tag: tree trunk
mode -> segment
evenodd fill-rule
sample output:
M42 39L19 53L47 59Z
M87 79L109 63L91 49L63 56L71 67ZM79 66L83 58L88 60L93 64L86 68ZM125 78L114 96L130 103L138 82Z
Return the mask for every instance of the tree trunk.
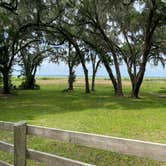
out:
M95 83L96 73L97 72L93 71L92 80L92 85L91 89L94 93L95 89Z
M136 86L137 85L137 81L135 77L134 79L135 76L128 74L130 75L131 85L132 83L132 88L131 97L134 98L138 98L138 92L139 92Z
M132 97L137 98L139 98L139 91L144 77L146 65L146 62L145 64L141 66L140 73L139 71L138 75L135 87L132 93Z
M143 55L142 62L140 66L140 69L137 75L135 87L133 90L132 95L132 97L137 98L139 98L139 92L141 85L142 84L145 72L147 63L148 61L148 56L150 52L152 45L152 38L155 30L159 22L159 19L152 19L155 18L155 13L157 9L156 2L157 1L153 1L151 10L150 10L147 20L145 38L145 42Z
M139 86L135 86L138 84L136 84L132 89L132 92L131 97L134 98L139 98L139 95L138 97L140 87Z
M73 91L74 90L73 83L74 82L69 82L69 86L68 89L69 91Z
M10 83L9 80L10 82L9 77L9 72L8 71L4 71L2 72L3 78L3 93L6 94L10 94Z
M73 91L74 89L73 82L74 84L75 79L74 72L72 67L69 67L69 72L68 85L68 90Z
M114 54L113 57L115 66L117 81L117 87L116 96L123 96L122 83L122 82L121 76L120 69L119 65L118 60L114 52L112 53Z
M95 89L95 80L97 69L99 67L96 66L95 68L95 62L96 58L92 59L94 58L91 56L92 66L92 72L93 70L92 76L92 80L91 91L93 91L94 93Z
M85 80L85 91L86 93L90 93L89 80L88 74L88 70L85 68L84 67Z
M35 80L33 75L28 75L26 76L25 87L23 88L28 89L34 89L35 87Z
M116 83L117 85L115 91L115 95L118 96L123 96L122 84L121 75L119 64L115 49L113 45L113 42L110 40L109 39L101 27L99 23L98 26L98 27L100 31L103 36L104 39L108 45L112 53L113 58L116 72L117 79L117 83Z
M108 61L103 58L103 63L105 67L107 72L108 72L108 74L112 82L114 90L114 95L117 96L118 96L118 93L117 82L114 76L111 68L108 62Z
M75 41L72 41L72 43L76 50L79 56L80 60L81 63L84 71L85 79L85 91L86 93L90 93L89 78L88 74L88 70L85 64L84 56L83 56L82 52L81 52L79 47Z

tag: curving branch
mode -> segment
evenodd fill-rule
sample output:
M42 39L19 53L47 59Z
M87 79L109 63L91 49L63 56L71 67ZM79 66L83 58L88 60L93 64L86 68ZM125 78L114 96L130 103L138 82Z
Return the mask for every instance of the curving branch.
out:
M0 0L0 7L1 7L9 11L12 11L10 12L17 14L15 12L17 9L18 4L18 0L10 0L10 2L6 2L5 0Z

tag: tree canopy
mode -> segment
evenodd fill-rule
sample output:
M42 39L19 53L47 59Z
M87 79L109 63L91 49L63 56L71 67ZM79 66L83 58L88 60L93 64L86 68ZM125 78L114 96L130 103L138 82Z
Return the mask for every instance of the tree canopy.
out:
M131 97L138 98L141 85L145 74L147 63L155 65L161 63L164 68L166 61L166 13L166 2L163 0L122 0L118 1L108 0L60 0L9 0L0 0L0 70L3 81L4 93L10 93L10 76L14 64L21 64L25 76L33 75L33 82L35 82L35 75L37 68L46 56L50 61L57 63L63 61L68 65L69 71L69 89L73 90L73 83L75 79L75 73L74 68L81 64L84 72L85 80L85 89L86 93L90 93L89 73L87 63L92 63L93 73L93 77L92 90L94 90L95 78L99 65L103 65L108 73L110 80L113 85L115 95L120 96L124 96L121 72L120 68L121 64L126 64L132 87ZM29 66L31 69L25 71ZM36 40L36 33L38 37Z

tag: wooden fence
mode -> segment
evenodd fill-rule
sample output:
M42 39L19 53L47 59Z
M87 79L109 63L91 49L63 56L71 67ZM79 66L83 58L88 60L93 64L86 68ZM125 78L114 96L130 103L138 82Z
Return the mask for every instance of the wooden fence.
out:
M133 155L140 157L146 157L152 159L166 162L166 144L155 143L136 140L131 139L127 139L101 135L78 132L63 130L55 129L51 128L28 125L24 122L15 123L5 122L0 122L0 130L5 130L14 131L14 145L13 145L0 141L0 150L3 151L14 154L14 166L26 166L26 159L30 159L41 163L45 163L50 166L91 166L93 165L69 159L55 155L37 151L30 149L26 149L26 135L31 135L54 139L65 142L73 143L76 144L89 147L116 152L124 154ZM0 161L0 166L9 166L9 164Z

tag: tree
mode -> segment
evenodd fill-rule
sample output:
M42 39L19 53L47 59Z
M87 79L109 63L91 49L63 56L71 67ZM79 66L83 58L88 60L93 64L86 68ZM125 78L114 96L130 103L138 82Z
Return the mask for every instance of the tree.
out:
M80 63L80 61L76 51L73 47L69 42L62 42L61 44L61 41L58 45L57 43L52 44L52 48L54 48L53 52L52 50L51 60L52 62L57 63L64 62L68 67L69 74L68 79L68 89L67 87L66 91L73 91L74 89L74 85L73 85L75 81L76 77L75 73L75 69Z
M74 48L76 51L80 61L81 65L82 65L85 77L85 91L86 93L90 93L89 78L88 70L86 65L86 61L84 53L82 50L83 49L82 45L83 46L81 42L74 37L73 34L74 32L68 27L70 29L68 29L64 26L65 27L60 26L55 28L57 29L56 30L62 35L64 39L68 41Z
M47 53L49 50L49 49L46 42L41 40L39 34L40 33L37 33L33 32L30 37L31 39L28 39L28 36L26 40L27 41L23 40L20 44L20 48L22 48L24 44L25 43L29 40L31 40L33 39L34 41L35 42L31 43L26 47L20 50L19 62L22 67L22 75L25 76L25 80L21 85L20 87L24 89L34 89L39 87L35 84L35 78L38 66L40 66L43 61L46 57L48 57ZM34 39L35 39L37 40L35 41Z
M89 72L87 66L87 56L91 58L93 74L92 79L92 90L94 90L95 82L95 76L100 63L102 63L105 67L113 84L115 95L123 96L122 81L120 67L121 63L125 61L132 85L132 97L138 98L140 89L144 76L147 63L149 62L157 65L160 61L164 67L165 66L166 60L165 56L166 50L165 45L166 41L164 36L166 31L165 25L166 15L165 16L166 5L163 0L150 0L146 1L128 0L130 1L122 0L117 1L109 0L83 0L79 1L75 0L65 0L61 1L47 0L19 0L8 0L10 1L0 0L0 71L2 74L5 94L10 92L10 74L16 58L21 52L23 59L27 62L24 66L31 66L34 57L43 57L32 53L26 47L32 45L34 50L38 50L36 46L35 48L32 40L27 39L27 34L31 34L33 31L40 33L42 37L49 41L62 41L69 44L69 46L63 43L60 45L67 47L64 48L65 52L68 47L68 54L60 54L62 60L67 62L69 69L69 89L73 89L73 83L75 79L75 75L74 68L78 62L82 65L85 77L85 87L86 93L90 93L89 76ZM49 33L54 39L46 38ZM35 64L39 64L42 59L39 58ZM115 69L115 74L112 70L113 66ZM35 70L36 67L33 70L35 74ZM30 70L31 76L33 75ZM88 49L89 53L86 52Z
M163 65L165 62L165 55L166 49L164 45L165 41L163 37L165 33L165 23L164 21L166 17L164 13L166 9L166 5L163 1L152 0L148 1L143 1L139 3L134 2L127 6L122 6L120 9L120 13L115 15L115 18L119 26L117 29L119 29L125 40L121 40L120 48L118 45L117 47L122 55L125 62L127 66L128 71L132 85L132 97L137 98L139 97L139 93L140 89L144 76L146 68L148 61L152 61L156 63L156 62L161 61ZM138 10L138 5L142 9Z
M90 62L92 67L92 80L91 87L91 91L95 91L95 81L97 72L99 67L101 63L101 59L99 59L97 53L93 50L90 48L88 49L87 47L88 51L87 49L88 62Z
M31 23L35 22L36 24L36 19L31 14L31 17L30 17L23 15L26 17L21 17L22 13L25 8L19 9L21 8L17 9L17 15L15 15L8 13L8 9L7 11L0 10L1 17L0 24L1 27L0 32L0 72L2 73L3 79L3 89L6 94L10 93L10 74L12 70L13 65L15 61L16 56L18 55L21 49L24 48L29 45L29 43L34 42L32 41L28 41L28 43L26 43L21 48L19 43L26 33L26 31L25 27L29 27L29 23L33 24ZM21 0L19 4L21 7L22 5ZM12 1L13 3L15 2L13 1ZM26 21L26 25L25 23Z
M92 68L93 73L92 74L92 83L91 90L94 91L95 91L95 80L97 71L100 65L101 61L100 58L97 62L96 58L97 60L97 55L95 54L94 56L93 53L89 56L91 56Z
M80 61L76 51L75 52L75 48L74 50L69 42L68 45L68 52L66 56L65 60L68 66L69 71L68 84L68 89L69 91L73 91L74 89L73 83L75 82L76 77L74 68L78 66L80 63Z
M77 20L77 24L78 28L84 28L84 32L82 40L89 43L95 51L99 53L100 51L100 56L99 56L104 63L103 63L112 81L114 87L115 93L115 95L122 96L123 96L122 84L120 68L120 65L118 52L116 48L117 41L115 37L116 35L115 31L112 30L112 25L110 24L112 20L112 14L111 9L113 10L116 4L113 0L112 2L111 0L112 4L108 1L88 0L83 0L78 6L78 13L76 18ZM110 64L110 59L112 60L111 64L113 63L115 67L116 75L116 76L113 75L111 67L109 66ZM96 46L92 43L97 43L97 45ZM90 37L92 40L87 39ZM84 37L87 36L86 38Z
M55 25L54 23L52 26L56 32L57 33L59 34L67 41L73 46L76 51L83 69L85 78L85 91L86 93L90 93L89 76L88 69L86 65L86 60L84 52L83 53L84 47L84 43L78 38L73 34L77 34L81 33L81 29L78 28L78 29L73 26L73 25L75 22L74 15L76 14L75 11L77 9L73 7L75 7L75 3L79 3L75 1L70 1L70 3L67 1L63 1L61 5L63 6L60 8L64 9L61 15L57 21Z
M14 24L8 25L8 21L9 21L7 17L6 16L7 20L0 20L2 21L0 23L2 28L0 32L0 72L2 73L3 79L3 90L6 94L10 93L10 74L12 70L12 66L14 61L14 57L17 53L16 48L17 50L18 35L17 30L14 31L12 26ZM6 24L7 28L5 30L5 26Z

